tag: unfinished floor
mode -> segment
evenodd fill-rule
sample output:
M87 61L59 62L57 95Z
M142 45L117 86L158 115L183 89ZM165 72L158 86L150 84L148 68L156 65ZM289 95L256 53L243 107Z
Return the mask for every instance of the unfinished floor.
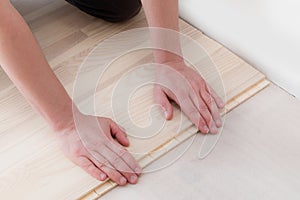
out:
M216 199L229 200L236 199L251 200L255 199L264 200L280 200L284 199L295 200L300 199L300 136L299 132L300 108L300 102L273 84L227 114L225 126L219 141L213 151L204 160L199 160L198 155L204 136L198 133L192 145L184 155L170 166L154 172L144 174L137 185L117 188L100 198L101 200L122 199L133 199L154 200L168 199L181 200L190 199L194 200L203 199ZM171 152L144 170L150 171L163 163L167 163L193 140L193 137Z
M227 115L223 133L213 152L203 160L198 159L199 147L205 136L199 134L185 155L172 165L153 173L147 173L143 175L138 185L125 187L116 189L101 198L106 199L141 199L160 199L164 198L183 199L283 199L299 199L300 179L299 166L299 150L300 137L297 131L300 114L300 102L274 85L271 85L250 100L243 104ZM43 120L35 114L5 74L1 70L0 75L1 114L0 135L0 156L1 198L8 199L76 199L86 194L93 199L103 194L106 188L101 187L102 183L96 181L66 159L57 148L55 139ZM71 94L75 75L80 64L88 53L97 43L105 38L123 30L146 25L145 19L142 13L131 21L121 24L110 24L86 15L61 0L25 1L13 1L31 27L53 69L67 89ZM224 71L231 69L231 73L224 73L226 92L228 97L227 112L267 85L264 76L224 48L200 33L194 34L196 29L181 21L181 29L184 33L191 34L203 45L212 56L217 65ZM172 152L147 167L145 171L153 169L162 162L166 162L185 146L183 144ZM195 137L193 132L185 143L191 142ZM156 146L141 144L136 146L147 146L146 151ZM104 93L110 89L107 81L105 88ZM98 108L105 110L106 106ZM116 76L121 72L115 71ZM103 95L99 95L100 102ZM176 136L171 135L170 139ZM174 126L175 122L169 126Z

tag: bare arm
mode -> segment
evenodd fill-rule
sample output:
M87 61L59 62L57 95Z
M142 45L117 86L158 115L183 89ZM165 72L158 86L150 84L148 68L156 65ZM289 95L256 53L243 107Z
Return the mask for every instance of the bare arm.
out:
M224 104L219 96L207 85L205 81L197 72L186 66L184 60L180 57L181 53L180 48L180 43L176 34L170 39L170 35L157 32L159 33L152 34L153 41L159 43L165 43L171 47L167 48L180 52L179 56L173 54L166 51L158 50L154 50L154 55L156 62L164 64L169 66L169 68L160 68L157 77L157 81L169 87L168 88L157 85L154 89L156 102L162 106L165 113L166 119L172 119L173 109L170 103L169 99L173 100L180 106L183 111L202 133L217 133L222 124L218 108L223 108ZM178 4L178 0L142 0L148 23L150 27L157 27L171 29L175 31L179 31Z
M148 23L150 27L158 27L172 29L178 31L179 27L178 26L179 19L178 21L178 0L166 0L162 1L158 0L142 0Z
M16 86L23 94L30 103L48 122L53 129L58 130L71 121L72 117L72 102L62 85L56 77L46 60L40 48L27 25L19 14L7 0L1 1L0 10L0 63L2 67Z
M179 31L178 7L178 0L162 0L164 1L156 0L142 0L149 27L153 27L170 29L175 31ZM166 40L170 41L168 45L168 49L172 49L176 51L180 52L180 46L178 38L172 38L171 42L169 37L171 36L164 32L155 31L158 32L152 35L154 42L161 43ZM182 60L181 57L170 53L170 52L160 50L156 50L154 53L155 58L158 63L163 63L172 60ZM174 33L173 37L177 36Z
M129 142L124 131L115 123L111 119L93 116L85 116L75 109L77 116L81 121L83 130L79 133L75 127L72 109L72 101L62 85L56 77L46 60L37 42L25 22L8 0L1 0L0 5L0 64L4 70L17 87L34 108L43 116L56 133L61 143L62 150L69 159L82 168L88 173L95 178L102 181L109 177L118 184L123 185L127 182L136 183L141 170L134 158L125 150L123 146L128 146ZM90 122L98 119L101 129L95 129ZM93 155L90 150L97 153ZM87 138L84 142L81 138Z

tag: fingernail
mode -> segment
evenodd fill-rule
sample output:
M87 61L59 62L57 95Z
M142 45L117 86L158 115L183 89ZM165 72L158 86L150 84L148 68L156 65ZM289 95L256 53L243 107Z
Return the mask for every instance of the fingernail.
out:
M168 112L166 111L165 110L164 114L167 119L168 116Z
M222 102L220 102L220 107L224 107L226 105Z
M123 177L120 178L120 183L123 184L125 184L127 182L125 178Z
M134 173L140 174L142 170L138 167L137 168L136 167L134 171L136 172Z
M211 128L210 131L212 134L217 134L218 132L218 130L215 126Z
M100 174L100 179L104 180L106 177L106 175L104 174Z
M133 183L135 183L137 179L137 176L133 175L130 177L130 182Z
M203 128L205 133L208 133L209 132L209 128L205 125Z

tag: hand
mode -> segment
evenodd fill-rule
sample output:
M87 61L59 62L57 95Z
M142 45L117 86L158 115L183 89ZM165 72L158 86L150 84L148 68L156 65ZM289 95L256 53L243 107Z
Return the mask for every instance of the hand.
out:
M158 72L156 76L158 84L154 88L154 95L156 103L160 104L165 111L165 116L167 120L172 119L173 109L169 99L173 100L180 106L182 110L187 116L197 127L202 133L206 133L210 132L215 135L218 131L218 128L222 126L221 115L220 117L219 109L224 107L224 104L222 100L214 91L211 87L207 85L205 81L200 74L195 71L191 68L185 65L184 61L171 61L163 64L168 66L159 66Z
M138 182L138 177L141 173L142 170L132 156L124 147L129 145L129 141L126 136L126 134L115 122L108 118L89 116L80 113L75 115L80 124L80 128L76 130L74 123L57 134L61 143L61 148L62 150L68 158L96 179L103 181L108 177L120 185L124 185L128 182L134 184ZM96 120L100 124L97 128L92 122Z

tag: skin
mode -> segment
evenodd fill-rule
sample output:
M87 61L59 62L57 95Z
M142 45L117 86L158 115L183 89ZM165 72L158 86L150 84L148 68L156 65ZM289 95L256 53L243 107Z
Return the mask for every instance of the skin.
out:
M61 149L69 159L95 178L102 181L109 177L119 185L124 185L128 182L133 184L137 183L138 178L142 171L138 164L125 148L129 143L125 131L110 119L101 117L84 115L78 111L62 85L53 72L29 28L21 16L15 9L8 0L0 0L0 64L9 77L35 110L46 120L57 136L61 144ZM220 98L213 92L198 73L186 66L182 59L167 52L154 51L156 62L168 65L173 73L168 73L167 69L160 69L156 80L160 80L171 88L157 85L154 90L156 100L164 109L168 120L172 118L173 110L170 100L177 102L183 111L199 129L203 133L211 132L216 133L221 124L218 108L222 108L224 105ZM142 0L143 6L148 20L149 26L166 28L178 30L178 0ZM75 126L74 115L85 124L84 130L79 137L78 131ZM97 119L101 127L100 131L89 122ZM177 75L183 77L183 81L179 83ZM158 37L153 39L158 41L163 38ZM176 81L177 85L171 84ZM85 142L83 145L82 136ZM75 114L73 115L72 106Z
M165 51L154 51L154 56L157 63L169 66L170 67L162 67L157 74L157 79L159 83L163 83L165 87L157 85L154 90L154 96L157 103L162 106L167 120L172 119L173 111L170 100L174 101L180 106L182 110L188 117L198 128L202 133L206 133L210 132L214 134L218 133L218 129L223 124L218 110L224 107L222 100L196 71L186 65L181 57ZM142 0L148 23L150 27L154 27L165 28L177 31L179 31L178 6L178 0ZM153 35L153 42L160 43L169 41L170 34ZM180 53L180 45L177 38L172 39L167 45L172 49Z

